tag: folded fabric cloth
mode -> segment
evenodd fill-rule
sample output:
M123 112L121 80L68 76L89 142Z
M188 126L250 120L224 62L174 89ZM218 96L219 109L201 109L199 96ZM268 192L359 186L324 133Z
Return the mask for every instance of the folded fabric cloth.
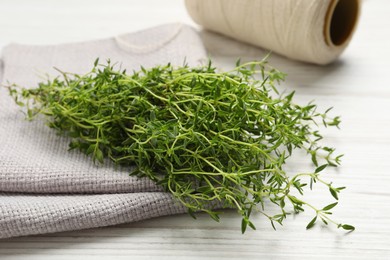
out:
M0 88L0 238L80 229L111 225L140 220L163 215L176 214L187 210L175 201L170 194L164 192L148 179L129 176L130 168L119 168L109 162L102 166L96 166L90 158L76 151L68 151L69 139L58 135L46 126L42 120L27 122L5 88ZM59 75L54 66L66 72L85 73L91 70L94 61L98 56L101 62L108 58L127 71L137 70L142 66L147 68L155 65L171 63L179 66L185 62L190 65L197 65L208 56L196 31L190 27L180 24L169 24L134 33L123 35L113 38L88 42L46 46L32 46L12 44L3 49L0 67L0 78L3 84L13 83L25 87L36 87L38 82L44 80L47 73L52 77Z

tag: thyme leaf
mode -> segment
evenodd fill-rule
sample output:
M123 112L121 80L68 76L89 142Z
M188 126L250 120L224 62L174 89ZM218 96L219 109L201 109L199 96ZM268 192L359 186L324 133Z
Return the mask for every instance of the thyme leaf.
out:
M325 185L336 200L341 189L335 187L321 179L320 174L326 167L339 165L341 156L334 156L334 148L322 146L317 142L323 138L318 129L322 124L326 127L338 127L340 121L339 117L332 118L328 116L329 109L323 113L317 111L316 104L298 105L293 102L294 92L280 95L274 85L285 78L284 74L268 65L266 60L237 64L232 71L218 72L209 61L209 65L198 67L175 67L170 64L141 70L130 74L117 69L109 62L101 65L97 59L90 73L80 75L61 72L62 76L39 84L37 88L31 89L20 88L14 85L9 86L10 93L18 105L26 107L26 117L31 120L40 114L45 115L49 126L62 134L70 137L70 149L77 149L90 156L98 163L103 163L107 158L121 165L137 165L133 175L149 178L169 192L187 208L191 216L195 217L194 212L205 211L218 222L220 213L209 206L216 202L223 208L235 208L242 217L242 234L248 227L256 229L250 217L253 210L257 210L269 219L273 227L275 222L281 224L289 213L289 206L296 214L308 207L315 212L315 216L306 227L310 229L319 218L327 225L329 221L346 230L353 230L354 226L337 223L329 218L330 212L337 202L318 209L302 199L307 178L311 187L317 183ZM287 174L284 169L287 159L297 150L305 150L315 167L311 173ZM275 204L280 211L276 214L267 213L266 204L270 202ZM293 191L298 192L300 197L295 196Z

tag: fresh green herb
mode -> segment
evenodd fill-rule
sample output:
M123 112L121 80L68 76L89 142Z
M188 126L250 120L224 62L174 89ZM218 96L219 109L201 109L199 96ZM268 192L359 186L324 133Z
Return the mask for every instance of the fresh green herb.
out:
M326 127L339 126L339 117L330 118L327 111L323 113L316 112L316 104L298 105L293 103L294 92L284 95L277 91L274 84L284 79L284 74L269 66L265 60L239 64L229 72L219 72L210 64L197 68L187 67L159 66L130 74L116 69L110 63L102 65L96 60L92 71L84 76L62 72L62 76L39 84L36 89L21 89L14 86L9 87L10 93L18 104L27 107L27 119L33 119L39 114L45 115L50 127L71 138L70 149L77 149L103 164L106 157L120 165L137 165L133 175L150 178L169 192L186 207L192 216L198 211L205 211L218 222L220 213L211 207L216 201L222 208L236 208L242 217L242 233L248 228L256 229L250 217L253 210L258 210L270 220L273 227L275 222L281 224L292 208L295 213L303 212L305 207L314 210L316 217L306 226L309 230L319 218L326 224L331 222L346 230L354 230L353 226L337 223L329 218L330 210L338 203L333 203L320 209L301 199L306 184L303 179L310 180L310 189L315 182L326 186L337 201L338 194L344 187L337 188L320 178L320 174L326 167L339 165L341 156L334 156L334 148L318 145L322 137L317 129L320 124ZM297 150L306 151L315 166L313 172L288 175L284 170L285 161ZM268 214L264 206L270 202L277 205L279 214Z

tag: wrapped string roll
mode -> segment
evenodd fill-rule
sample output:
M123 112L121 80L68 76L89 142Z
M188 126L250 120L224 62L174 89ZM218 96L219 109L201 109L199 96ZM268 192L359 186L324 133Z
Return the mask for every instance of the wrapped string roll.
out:
M268 49L292 59L319 64L327 64L337 59L348 45L355 30L359 15L361 4L360 0L185 0L187 10L194 21L205 28L263 48Z

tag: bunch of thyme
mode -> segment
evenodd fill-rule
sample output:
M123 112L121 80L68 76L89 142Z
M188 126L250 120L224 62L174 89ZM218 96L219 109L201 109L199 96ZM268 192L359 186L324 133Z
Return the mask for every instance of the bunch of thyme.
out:
M311 186L316 182L326 186L337 201L338 194L344 187L335 187L320 178L320 173L328 166L338 166L341 156L333 156L334 148L319 146L318 141L323 138L317 129L319 125L338 126L340 122L339 117L329 118L327 112L317 113L315 104L299 105L292 103L294 93L280 95L274 85L284 78L284 74L269 66L265 60L239 64L229 72L219 72L210 64L199 67L175 67L169 64L141 70L130 74L116 69L110 62L100 65L97 59L90 74L79 75L62 72L62 76L39 84L36 89L22 89L15 86L9 86L10 93L19 105L26 106L28 119L33 119L39 114L46 115L48 126L71 138L70 149L77 149L101 163L107 158L121 165L137 165L133 175L150 178L169 192L186 207L193 217L195 211L205 211L215 220L219 221L219 213L209 206L217 200L223 207L236 208L242 216L242 233L249 227L256 229L250 218L252 210L257 209L268 218L275 229L274 222L282 223L289 213L286 209L287 203L296 214L309 207L315 211L315 218L306 226L310 229L319 218L326 224L331 222L346 230L354 230L353 226L337 223L328 217L337 202L319 209L292 194L291 190L297 190L302 196L305 184L301 178L308 177ZM289 175L284 170L285 161L296 150L305 150L315 166L313 172ZM280 211L277 215L266 214L265 205L266 201L276 204Z

